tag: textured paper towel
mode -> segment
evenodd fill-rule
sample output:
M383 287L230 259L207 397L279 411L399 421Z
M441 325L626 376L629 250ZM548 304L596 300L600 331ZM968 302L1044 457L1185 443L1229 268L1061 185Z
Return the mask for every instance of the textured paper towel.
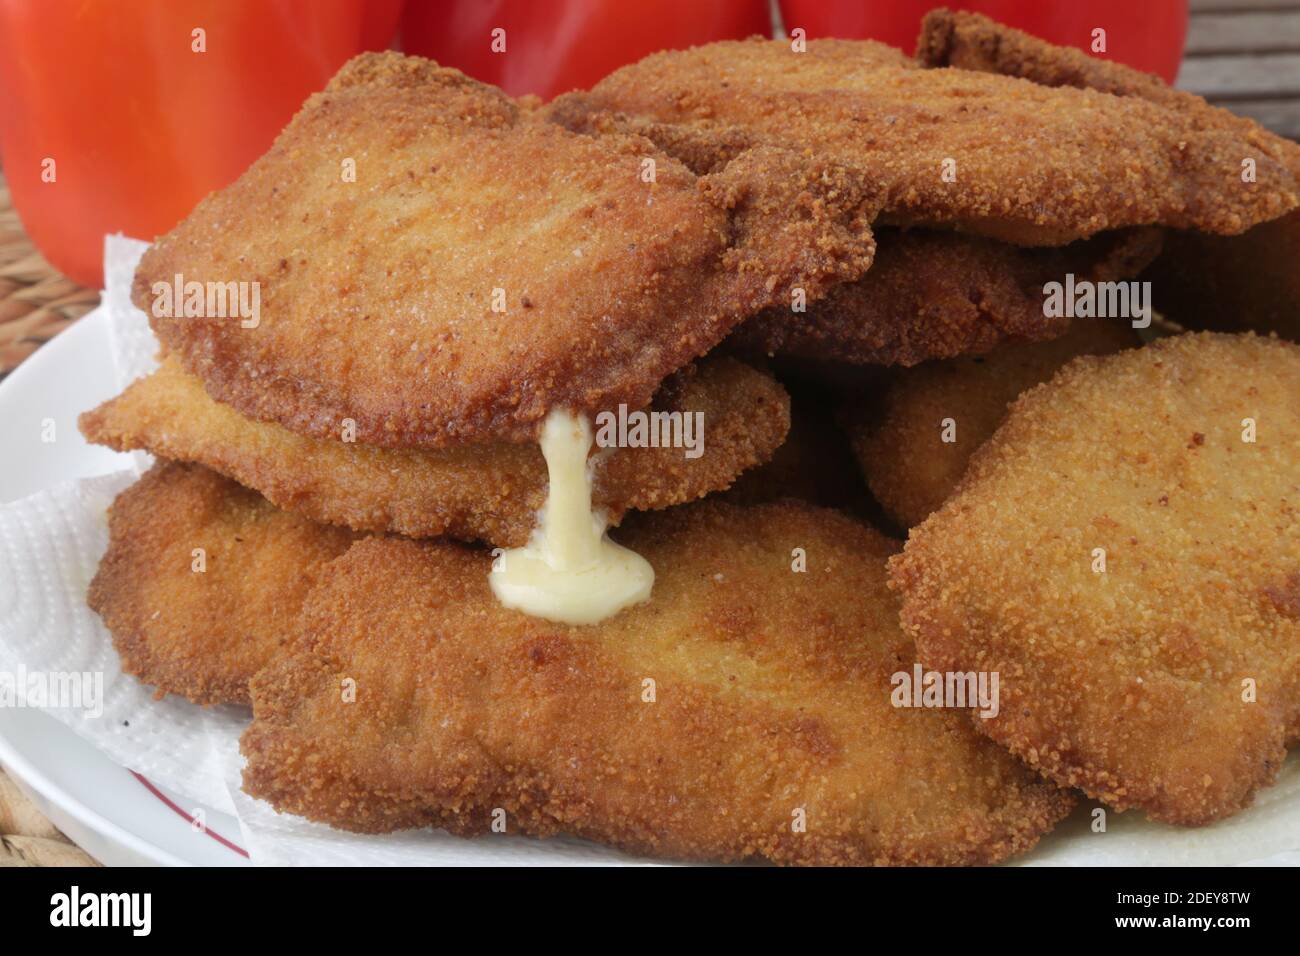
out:
M156 370L158 366L157 355L159 344L150 327L146 316L132 304L130 296L134 274L140 258L149 247L148 243L118 235L105 236L104 270L106 287L99 309L105 312L110 331L111 350L118 389L123 389L132 382ZM133 451L130 455L138 472L142 474L152 462L152 456L142 451Z
M147 688L121 671L107 631L85 602L86 590L108 541L105 511L115 495L138 477L131 472L66 483L0 509L0 671L13 675L23 668L30 674L88 674L103 675L103 715L93 716L80 709L45 707L47 711L123 765L211 807L231 812L231 805L208 733L209 727L221 733L237 735L246 717L233 709L201 709L176 699L156 702Z
M0 669L95 670L105 673L105 714L98 720L86 719L79 711L49 711L121 764L210 807L236 813L253 863L276 865L411 864L599 864L644 862L583 841L562 839L544 841L501 835L469 841L434 832L370 836L346 834L277 813L239 791L238 736L249 717L239 708L202 709L172 698L160 703L132 679L121 675L108 633L85 605L85 590L106 544L105 508L115 494L136 477L132 471L67 484L0 509ZM1107 813L1105 832L1093 832L1091 811L1097 806L1089 801L1021 861L1027 865L1198 865L1300 862L1300 754L1292 754L1277 785L1259 793L1254 807L1212 827L1186 831L1151 823L1136 813ZM114 361L121 387L153 368L156 346L144 316L129 303L130 280L144 244L112 236L106 243L107 292L101 309L112 328Z
M148 243L119 236L106 236L104 268L106 288L100 308L107 312L111 332L112 354L120 388L157 368L156 354L159 346L144 314L132 304L130 296L134 273L141 257L149 247Z

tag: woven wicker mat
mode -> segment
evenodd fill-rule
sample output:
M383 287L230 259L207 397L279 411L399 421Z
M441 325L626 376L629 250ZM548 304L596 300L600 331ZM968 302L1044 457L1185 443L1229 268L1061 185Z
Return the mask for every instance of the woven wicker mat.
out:
M0 867L47 866L97 866L96 862L72 843L38 812L4 773L0 771Z
M55 271L31 245L12 206L7 185L0 174L0 379L11 371L42 344L97 305L100 293L79 286ZM4 772L0 770L0 866L96 866L95 861L69 841L30 804Z
M0 174L0 378L4 377L40 346L69 324L95 307L100 299L98 291L84 288L57 272L36 250L26 235L10 200L10 194L2 174Z

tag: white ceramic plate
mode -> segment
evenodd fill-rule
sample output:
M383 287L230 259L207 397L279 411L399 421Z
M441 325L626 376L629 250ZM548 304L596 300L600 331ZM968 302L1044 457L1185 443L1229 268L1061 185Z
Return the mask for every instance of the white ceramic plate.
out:
M60 829L97 860L108 865L247 865L237 819L206 807L207 829L197 829L181 806L193 805L119 766L54 718L34 709L0 708L0 764L37 806ZM87 477L130 467L130 457L87 444L76 429L76 417L117 393L106 315L98 311L85 317L36 352L0 384L0 502L13 501L72 478ZM55 421L56 442L41 442L44 419Z

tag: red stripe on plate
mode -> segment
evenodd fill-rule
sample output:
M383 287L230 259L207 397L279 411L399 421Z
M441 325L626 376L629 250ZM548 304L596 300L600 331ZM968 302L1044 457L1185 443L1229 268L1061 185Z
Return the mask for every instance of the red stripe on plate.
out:
M132 775L154 796L166 806L192 825L196 823L193 817L164 794L144 776L132 770ZM204 824L201 828L205 834L231 850L244 857L249 858L247 851L222 835L208 828Z

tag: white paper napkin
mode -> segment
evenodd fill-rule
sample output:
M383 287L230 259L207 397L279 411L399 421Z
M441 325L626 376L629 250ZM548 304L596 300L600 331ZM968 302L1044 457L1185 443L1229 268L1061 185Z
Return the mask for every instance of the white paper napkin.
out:
M88 709L89 697L83 697L77 706L45 705L46 710L119 763L212 808L233 812L221 770L210 742L209 731L237 738L247 717L236 708L198 708L176 698L156 702L150 690L122 672L110 638L97 615L86 606L86 591L108 539L105 511L117 493L136 480L135 472L121 472L109 476L69 482L0 509L0 671L27 678L16 684L20 704L26 704L29 681L88 678L102 687L102 714Z

